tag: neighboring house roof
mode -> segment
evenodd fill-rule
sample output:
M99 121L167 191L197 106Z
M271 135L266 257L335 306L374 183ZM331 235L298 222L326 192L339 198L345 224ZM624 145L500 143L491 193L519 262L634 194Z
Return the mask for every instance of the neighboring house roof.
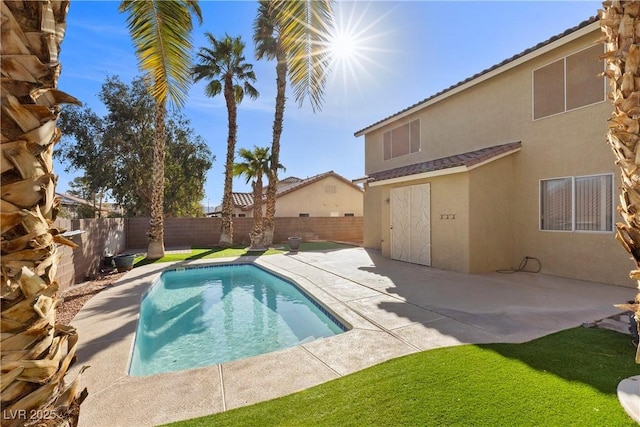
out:
M370 174L365 180L369 182L384 181L420 174L431 174L432 177L435 172L442 171L449 173L465 171L472 169L485 163L516 152L521 149L521 142L513 142L511 143L503 144L432 160ZM464 168L461 170L452 170L455 168Z
M336 178L353 187L359 189L357 190L362 191L362 189L351 181L332 171L328 171L311 177L294 182L289 185L285 186L280 186L277 190L276 197L279 197L297 190L302 187L307 186L315 182L319 181L328 177L332 177ZM292 182L289 177L282 181Z
M233 205L236 206L244 206L248 204L252 204L253 202L253 195L250 193L246 193L234 192L233 194L232 192Z
M57 196L61 198L61 204L66 205L84 205L91 206L92 208L93 204L92 203L86 200L76 196L66 193L56 193Z
M361 136L393 119L419 107L446 94L447 94L464 85L480 78L507 65L514 63L519 59L577 31L590 25L598 21L597 16L593 16L574 27L567 29L562 33L555 36L505 60L447 88L400 111L374 123L373 124L354 133L356 137Z
M287 185L297 183L303 181L302 179L295 177L291 176L293 177L288 177L283 179L278 182L279 185Z
M328 171L305 179L301 179L296 177L288 177L279 181L277 190L276 191L276 197L280 197L300 189L328 177L333 177L338 179L360 191L362 191L361 187L355 184L351 181L332 171ZM253 193L237 193L233 192L233 199L234 207L244 210L249 210L253 208ZM214 213L221 212L221 205L214 208ZM263 195L263 201L266 197L266 194Z

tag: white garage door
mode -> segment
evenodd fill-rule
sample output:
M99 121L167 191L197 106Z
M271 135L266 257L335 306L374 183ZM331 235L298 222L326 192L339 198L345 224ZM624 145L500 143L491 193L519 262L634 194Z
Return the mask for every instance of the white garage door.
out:
M431 262L430 225L430 183L410 186L392 188L390 197L391 219L391 258L395 259L429 266Z

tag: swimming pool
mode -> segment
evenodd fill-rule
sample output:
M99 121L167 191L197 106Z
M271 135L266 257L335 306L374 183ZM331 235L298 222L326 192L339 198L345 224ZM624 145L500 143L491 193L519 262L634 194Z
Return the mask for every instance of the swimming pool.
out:
M294 283L252 264L234 264L170 270L164 272L143 297L129 372L133 376L144 376L211 365L265 353L342 333L348 328Z

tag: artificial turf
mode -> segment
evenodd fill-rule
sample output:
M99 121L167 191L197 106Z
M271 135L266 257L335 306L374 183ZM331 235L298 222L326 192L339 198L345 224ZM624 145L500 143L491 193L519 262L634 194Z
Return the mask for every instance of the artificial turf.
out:
M209 416L170 424L174 427L219 426L637 426L619 404L616 393L617 384L624 378L640 373L640 366L634 363L634 349L629 336L608 330L578 327L522 344L502 344L468 345L430 350L398 358L291 395Z
M135 267L155 263L171 262L201 259L214 259L216 258L267 255L286 253L290 250L288 243L283 245L261 251L252 251L243 246L239 247L223 248L219 247L201 248L191 248L189 252L169 253L160 259L150 260L143 256L137 257L135 261ZM322 242L302 242L298 251L302 252L325 251L344 249L353 246L345 244L320 241Z

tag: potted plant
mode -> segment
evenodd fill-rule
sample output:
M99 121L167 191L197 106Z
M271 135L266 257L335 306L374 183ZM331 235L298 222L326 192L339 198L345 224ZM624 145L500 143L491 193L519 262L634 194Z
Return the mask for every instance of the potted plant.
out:
M289 237L288 239L290 250L290 251L295 252L296 252L300 249L299 248L301 242L301 238L299 237Z
M131 270L133 267L135 259L135 254L122 254L112 257L118 272L123 272Z

